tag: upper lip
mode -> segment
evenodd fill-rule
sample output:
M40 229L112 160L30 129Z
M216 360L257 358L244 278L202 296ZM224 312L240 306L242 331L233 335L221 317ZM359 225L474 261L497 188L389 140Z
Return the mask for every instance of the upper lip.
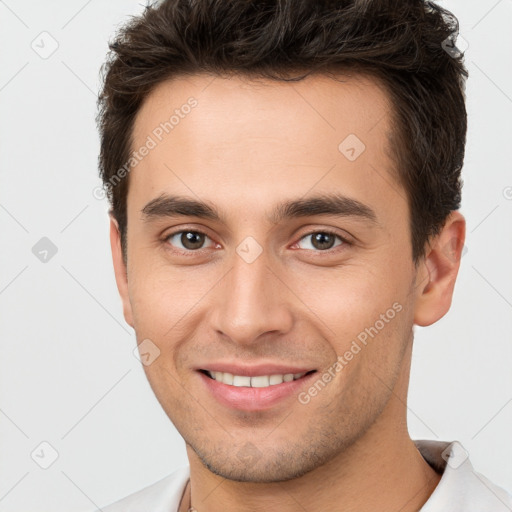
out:
M245 365L223 362L217 362L215 363L208 363L203 366L197 367L196 370L202 370L223 372L241 376L258 376L282 374L292 374L305 373L316 369L314 368L303 366L296 366L280 364L265 363L259 364Z

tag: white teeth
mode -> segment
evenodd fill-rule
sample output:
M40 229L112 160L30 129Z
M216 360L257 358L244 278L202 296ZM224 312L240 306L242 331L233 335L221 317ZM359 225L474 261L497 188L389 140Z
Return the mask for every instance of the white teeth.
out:
M255 376L250 378L250 383L251 387L265 387L269 386L269 382L270 378L269 376Z
M220 372L216 372L218 375L219 373L221 378L216 379L226 384L233 385L233 381L234 377L232 374L225 372L227 373Z
M233 377L233 386L242 387L242 386L246 386L250 387L251 385L251 377L247 376L237 376L237 375Z
M232 385L238 387L257 387L262 388L283 383L284 382L290 382L298 379L305 375L306 372L293 374L281 374L257 376L249 377L251 376L242 376L234 375L226 372L210 371L207 373L214 379L225 384Z

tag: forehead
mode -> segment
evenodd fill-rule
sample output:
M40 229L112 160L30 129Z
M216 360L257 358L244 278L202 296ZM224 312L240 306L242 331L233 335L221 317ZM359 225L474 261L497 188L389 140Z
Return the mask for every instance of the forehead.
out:
M214 141L218 142L218 132L212 133L215 128L224 127L223 139L229 142L232 137L266 135L270 125L283 137L287 135L290 142L302 133L304 138L315 139L315 133L339 132L336 137L340 136L343 129L351 129L362 138L367 138L367 131L380 123L382 131L387 129L385 116L390 110L389 99L384 89L376 79L363 75L337 75L336 79L323 74L311 75L299 81L284 81L264 79L251 79L242 75L234 75L229 78L206 74L179 76L158 85L147 97L140 108L134 124L134 141L153 130L155 121L167 122L173 113L179 114L179 120L173 119L173 131L183 132L188 128L198 136L207 135ZM189 114L187 104L193 98L198 102ZM301 119L310 123L298 127L294 121ZM186 116L190 118L185 126L177 127ZM248 120L260 122L248 125ZM284 127L285 133L276 130Z
M145 146L150 148L131 170L128 205L131 198L140 207L162 192L222 198L235 200L242 190L251 191L245 206L252 201L254 206L275 196L302 196L314 187L317 192L328 192L342 184L347 194L357 194L357 189L389 183L393 164L388 157L388 138L391 108L387 93L372 77L339 75L337 80L324 75L312 75L296 82L254 79L236 75L228 78L204 74L174 78L157 86L146 99L139 111L133 127L132 150L138 151Z

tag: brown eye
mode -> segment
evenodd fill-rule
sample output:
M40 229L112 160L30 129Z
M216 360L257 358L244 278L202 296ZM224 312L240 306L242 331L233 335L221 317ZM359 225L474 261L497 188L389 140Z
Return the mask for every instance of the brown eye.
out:
M206 239L208 238L206 234L198 231L187 230L183 230L171 234L166 238L166 242L181 250L190 251L194 251L203 248Z
M306 249L315 249L318 251L326 251L340 245L346 242L340 236L334 233L323 231L317 232L310 233L301 238L300 243L305 240L310 240L309 244L306 244L306 247L300 247ZM335 246L337 238L340 242Z

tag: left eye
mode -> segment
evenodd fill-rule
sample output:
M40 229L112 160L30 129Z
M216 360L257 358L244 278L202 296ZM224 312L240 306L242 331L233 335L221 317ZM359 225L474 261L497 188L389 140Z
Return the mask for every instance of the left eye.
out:
M181 243L181 248L178 244L178 249L183 249L187 251L194 251L203 248L204 240L210 238L204 233L197 231L186 230L174 233L167 236L165 240L175 247L177 243Z
M325 251L337 246L341 245L347 242L338 235L334 233L328 232L313 232L315 233L310 233L301 238L301 239L298 243L299 245L302 240L310 240L309 247L304 247L307 249L316 249L321 251ZM336 238L340 241L336 246L335 244Z

